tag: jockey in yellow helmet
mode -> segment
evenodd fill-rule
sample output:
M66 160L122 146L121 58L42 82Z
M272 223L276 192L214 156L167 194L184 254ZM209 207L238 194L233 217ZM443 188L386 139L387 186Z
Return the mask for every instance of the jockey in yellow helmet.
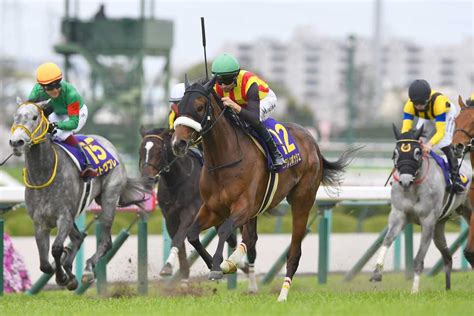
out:
M66 81L62 80L62 70L54 63L48 62L40 65L36 71L36 79L37 81L29 95L28 100L32 102L37 102L49 99L49 107L45 109L45 113L50 123L48 130L53 137L77 148L85 156L86 166L81 173L81 177L87 181L98 175L97 171L93 169L88 158L79 142L74 135L81 130L87 121L88 113L87 107L84 103L82 98L73 85Z

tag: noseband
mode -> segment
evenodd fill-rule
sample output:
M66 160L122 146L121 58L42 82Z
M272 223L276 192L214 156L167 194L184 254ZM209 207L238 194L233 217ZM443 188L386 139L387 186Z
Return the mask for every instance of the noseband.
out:
M165 140L160 135L150 134L151 135L146 135L142 138L144 139L149 138L159 139L162 143L163 151L164 152L162 155L164 159L162 160L165 162L165 166L161 168L160 167L150 163L148 161L149 156L147 151L146 155L144 164L142 164L141 168L144 168L145 166L149 166L156 170L157 172L155 178L158 178L164 172L169 172L170 170L171 165L175 162L178 157L174 157L169 163L168 160L168 152Z

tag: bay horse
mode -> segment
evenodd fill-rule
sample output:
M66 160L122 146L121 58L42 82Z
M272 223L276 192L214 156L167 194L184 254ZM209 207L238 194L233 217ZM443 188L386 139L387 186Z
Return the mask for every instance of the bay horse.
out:
M452 145L454 148L454 154L458 157L460 157L464 154L469 152L471 165L474 170L474 100L468 100L470 101L465 103L459 95L458 100L461 110L455 120L455 131L453 136ZM464 250L464 256L470 264L473 269L474 267L474 217L471 213L469 224L469 232L466 246ZM474 185L472 182L469 192L469 198L472 206L474 206Z
M68 154L52 141L47 133L49 123L43 112L43 108L48 101L37 103L16 101L19 105L14 116L14 121L12 127L12 135L9 142L14 154L18 156L25 155L24 181L26 186L25 193L25 202L27 210L34 223L35 235L40 261L40 271L49 274L56 273L56 283L62 286L66 285L69 290L77 289L78 283L72 271L72 263L85 237L75 225L74 220L78 213L87 206L86 202L94 200L102 207L99 220L103 228L95 254L88 259L82 279L82 283L92 283L94 279L94 269L99 259L103 257L111 247L111 229L117 204L124 206L134 204L142 207L143 198L146 191L143 181L128 178L125 168L115 147L105 138L98 136L92 136L120 163L107 173L91 180L91 185L89 199L85 198L85 183L80 176L78 169ZM57 227L58 231L52 246L52 254L55 264L51 266L48 256L50 241L50 230ZM94 144L90 146L90 150L96 154L98 160L103 161ZM72 248L64 248L64 241L69 236Z
M234 112L223 105L213 89L216 80L215 76L206 83L197 82L190 86L186 79L186 92L179 106L180 115L175 122L175 131L172 138L173 152L179 156L185 155L191 145L201 136L203 146L205 163L201 175L199 186L203 203L195 220L188 234L188 239L211 269L209 276L211 280L221 279L224 273L235 271L235 265L246 252L247 248L254 247L257 239L255 219L262 205L270 175L263 154L241 128L237 128L227 117ZM284 138L289 131L299 147L302 162L276 175L279 179L278 186L274 189L273 199L265 203L267 208L272 208L286 198L292 209L293 225L291 244L287 259L287 271L278 300L283 301L287 300L288 293L301 256L301 243L304 236L309 213L314 204L316 193L321 183L333 187L339 186L345 167L351 162L354 150L347 151L335 162L329 162L321 154L317 143L308 131L297 124L286 123L281 126ZM208 228L219 224L218 232L219 242L213 257L203 248L199 240L199 233ZM245 224L242 234L243 241L232 255L223 262L223 248L224 242L235 228Z
M147 131L142 126L140 132L142 139L139 151L139 164L141 175L146 181L148 190L152 190L155 184L158 183L158 200L160 208L165 219L167 229L172 239L170 255L160 272L161 276L171 276L178 256L181 281L181 286L186 287L189 281L190 268L186 257L185 240L187 233L197 214L202 202L199 190L199 181L202 169L202 163L197 155L190 151L185 155L180 157L175 156L171 147L171 138L174 130L162 128L156 128ZM256 256L256 249L249 249L248 261L250 266L239 266L249 276L249 284L248 291L254 294L257 290L257 283L254 268L254 264ZM236 234L231 234L227 241L229 246L234 250L237 245Z
M445 274L445 287L448 291L451 287L452 257L446 242L445 233L445 224L449 217L449 210L455 210L458 214L468 218L471 212L471 207L467 195L467 191L454 195L451 200L449 196L450 192L446 190L445 176L442 169L431 156L424 158L419 140L423 131L423 127L415 131L411 131L401 134L394 125L393 130L397 141L393 156L395 168L394 177L391 190L391 208L388 220L388 230L379 252L375 269L370 280L374 282L382 281L382 273L385 256L389 247L407 223L415 223L420 225L422 229L420 245L414 261L414 276L411 293L419 292L420 278L423 270L425 257L432 240L442 256ZM464 161L460 166L460 173L466 177L466 181L471 181L472 168ZM445 208L445 204L450 205L449 209Z

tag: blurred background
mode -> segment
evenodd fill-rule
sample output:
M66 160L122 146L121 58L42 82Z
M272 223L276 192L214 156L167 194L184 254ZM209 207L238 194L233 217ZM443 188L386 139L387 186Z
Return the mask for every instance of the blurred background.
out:
M243 68L254 72L269 82L280 100L274 116L283 121L296 122L308 128L318 140L324 155L333 160L346 148L360 144L365 146L347 173L344 185L384 185L393 165L391 159L394 146L392 123L400 125L408 85L414 79L423 78L429 81L433 88L444 93L456 104L458 94L465 99L474 91L474 3L469 0L427 0L281 1L121 0L110 1L90 0L0 0L0 146L0 159L5 158L11 151L8 145L12 115L16 108L16 96L26 99L35 82L35 68L45 61L54 61L64 69L66 79L78 89L89 108L89 119L83 132L103 135L113 141L126 161L129 174L138 175L139 126L164 128L169 109L168 95L170 86L183 80L185 72L194 80L205 76L200 18L205 16L208 64L221 52L230 52L238 58ZM335 213L334 232L380 231L386 223L387 206L377 208L343 207ZM9 161L0 171L0 186L21 186L22 157ZM7 231L15 235L30 235L33 228L22 220L7 220ZM259 231L289 231L292 219L284 217L282 230L266 219L259 221ZM123 227L128 220L117 216L117 227ZM8 215L26 217L25 210ZM153 225L150 232L159 232L161 225Z

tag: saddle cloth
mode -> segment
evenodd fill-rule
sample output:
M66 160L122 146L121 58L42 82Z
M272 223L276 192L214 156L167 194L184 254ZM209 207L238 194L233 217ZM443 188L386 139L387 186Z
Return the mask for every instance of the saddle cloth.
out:
M276 120L272 118L268 118L262 122L272 136L276 144L279 151L282 155L286 163L275 171L279 173L301 162L302 158L297 144L288 129L282 124ZM257 133L252 130L251 134L259 143L262 148L267 159L267 165L270 169L272 166L272 160L268 149L266 144L260 137Z
M99 141L90 136L82 135L75 135L75 136L83 147L86 154L93 168L95 168L100 176L106 174L119 165L119 160L115 157L100 144ZM79 171L83 170L86 164L85 158L76 147L72 146L60 141L53 141L69 155Z

